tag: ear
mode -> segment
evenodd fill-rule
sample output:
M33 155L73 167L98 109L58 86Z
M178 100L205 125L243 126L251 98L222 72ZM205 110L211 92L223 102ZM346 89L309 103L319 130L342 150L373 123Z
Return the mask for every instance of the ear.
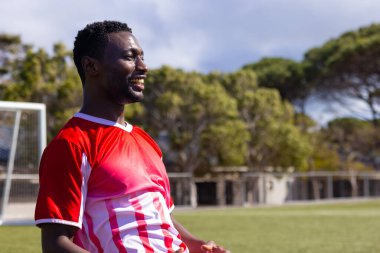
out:
M91 76L95 76L99 73L100 67L100 62L96 59L88 56L84 56L81 61L82 65L85 75Z

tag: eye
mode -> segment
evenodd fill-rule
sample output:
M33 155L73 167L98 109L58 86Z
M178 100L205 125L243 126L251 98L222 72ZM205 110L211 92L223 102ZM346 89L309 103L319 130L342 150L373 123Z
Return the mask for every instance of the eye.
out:
M123 58L126 60L131 61L135 60L135 56L130 54L126 54L128 55L124 55Z

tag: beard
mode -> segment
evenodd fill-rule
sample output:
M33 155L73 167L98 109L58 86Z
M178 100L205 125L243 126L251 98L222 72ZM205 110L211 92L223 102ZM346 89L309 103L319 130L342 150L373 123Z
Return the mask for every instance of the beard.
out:
M135 85L131 82L130 81L130 77L124 77L126 76L116 78L115 75L109 75L107 79L108 86L107 89L107 94L108 92L110 98L119 104L128 104L133 103L140 102L144 99L143 89L140 88Z
M127 103L132 103L141 102L144 98L143 90L137 89L129 81L127 86L123 86L122 89L123 97L126 99Z

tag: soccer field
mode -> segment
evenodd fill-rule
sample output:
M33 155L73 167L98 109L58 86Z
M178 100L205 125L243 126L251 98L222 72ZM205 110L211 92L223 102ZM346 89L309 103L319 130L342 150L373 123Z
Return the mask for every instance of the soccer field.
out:
M183 210L179 208L174 211L175 218L184 224L190 231L204 239L212 239L225 246L235 253L364 253L380 253L380 201L367 201L365 202L329 204L297 205L291 205L280 207L243 208L203 208L195 210ZM40 247L40 237L39 230L34 227L5 227L0 227L0 252L9 253L41 252Z

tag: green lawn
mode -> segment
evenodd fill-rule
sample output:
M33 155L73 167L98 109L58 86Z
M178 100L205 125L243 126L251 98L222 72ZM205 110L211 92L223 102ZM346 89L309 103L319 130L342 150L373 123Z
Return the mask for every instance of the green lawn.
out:
M360 253L380 253L380 201L365 202L332 204L297 205L278 207L210 209L186 210L179 209L174 212L177 220L181 222L193 233L205 239L212 239L227 247L234 253ZM40 240L39 229L32 227L6 227L0 227L0 252L11 253L40 252Z

